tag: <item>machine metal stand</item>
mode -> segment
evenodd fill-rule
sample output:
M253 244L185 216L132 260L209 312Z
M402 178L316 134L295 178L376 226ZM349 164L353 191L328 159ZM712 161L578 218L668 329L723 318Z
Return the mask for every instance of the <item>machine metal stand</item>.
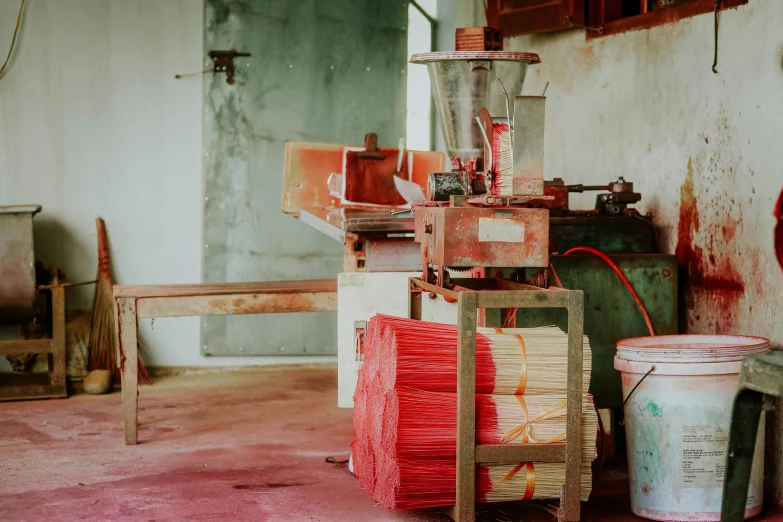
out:
M513 290L492 290L481 286L490 280L460 280L459 284L471 290L458 292L427 283L419 279L410 278L409 316L414 319L421 319L421 294L426 292L457 300L458 307L457 419L456 490L456 504L448 511L454 522L473 522L475 518L475 468L479 463L563 462L566 468L565 483L562 487L558 519L563 522L576 522L580 521L582 392L584 297L582 291L558 289L546 289L503 281L504 285ZM565 442L546 444L475 444L476 327L479 308L566 308L568 313L567 426Z
M50 316L52 320L50 338L42 339L0 341L0 355L19 355L31 353L48 355L48 373L34 374L0 374L0 401L67 397L66 374L65 319L65 285L58 284L51 287L51 299Z

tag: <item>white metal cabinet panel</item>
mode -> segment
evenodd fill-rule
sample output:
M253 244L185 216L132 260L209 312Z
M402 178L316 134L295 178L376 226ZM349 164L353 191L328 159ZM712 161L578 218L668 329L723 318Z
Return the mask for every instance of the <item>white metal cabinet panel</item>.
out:
M420 276L420 272L358 272L354 273L339 273L338 278L338 407L352 408L354 394L360 362L355 360L355 321L368 321L376 314L383 314L401 317L408 317L408 278Z

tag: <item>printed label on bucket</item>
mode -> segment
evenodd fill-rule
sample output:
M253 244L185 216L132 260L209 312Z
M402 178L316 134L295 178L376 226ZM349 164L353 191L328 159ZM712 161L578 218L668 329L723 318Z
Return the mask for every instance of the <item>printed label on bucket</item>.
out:
M680 486L684 488L704 488L722 486L724 477L726 454L728 443L728 430L720 426L682 426L680 433L681 448L680 463Z

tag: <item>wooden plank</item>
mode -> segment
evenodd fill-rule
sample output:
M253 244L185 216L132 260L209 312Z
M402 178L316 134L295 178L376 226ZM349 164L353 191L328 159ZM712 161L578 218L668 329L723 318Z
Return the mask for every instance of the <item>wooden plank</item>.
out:
M65 329L65 288L62 286L56 286L51 289L52 297L52 333L53 337L51 341L52 351L52 368L51 377L53 385L64 387L66 386L66 355L65 338L66 334Z
M457 300L458 308L458 320L457 405L458 416L457 421L456 474L456 500L452 517L458 522L473 522L475 518L475 478L476 456L475 433L475 402L476 354L477 292L459 292Z
M117 302L116 317L120 356L118 360L120 367L122 390L122 398L125 442L127 446L137 444L138 404L138 340L137 335L138 321L136 311L136 301L132 298L118 298Z
M276 294L272 293L252 294L203 295L136 298L138 318L197 316L304 312L337 311L337 294L335 286L335 291L327 292L286 293Z
M564 292L559 292L546 290L528 291L511 290L509 291L495 291L479 292L477 296L477 302L478 308L543 308L562 307L564 308L568 306L568 294Z
M26 400L33 399L62 398L67 397L67 390L65 385L59 385L45 384L43 385L8 385L0 386L0 401Z
M321 279L317 280L260 282L187 284L177 285L114 285L113 294L115 298L120 297L163 297L240 294L259 294L272 293L276 294L301 293L336 292L337 287L336 279Z
M582 291L575 290L567 292L568 300L568 343L567 400L566 453L565 457L566 471L564 518L565 522L576 522L580 520L581 460L582 438L582 392L584 313L584 297Z
M411 280L411 284L425 291L434 293L455 300L457 300L459 293L433 284L427 283L419 279L413 278Z
M34 353L37 354L49 353L53 352L52 339L35 339L33 340L16 340L0 341L0 355L10 355L15 356Z
M413 282L417 278L409 278L409 284L408 317L412 319L421 320L422 312L422 304L421 300L422 292L415 290L415 286Z
M539 444L486 444L476 446L476 463L513 463L533 461L538 462L564 462L566 454L566 442L561 443Z

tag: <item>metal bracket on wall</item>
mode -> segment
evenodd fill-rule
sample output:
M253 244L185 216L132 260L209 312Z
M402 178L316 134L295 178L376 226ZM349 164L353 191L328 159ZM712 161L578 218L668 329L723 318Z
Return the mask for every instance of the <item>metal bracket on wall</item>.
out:
M238 57L247 57L251 56L251 53L243 52L238 52L234 50L223 51L215 50L210 50L208 56L213 60L214 66L213 73L224 72L227 74L226 83L230 85L234 84L234 59Z

